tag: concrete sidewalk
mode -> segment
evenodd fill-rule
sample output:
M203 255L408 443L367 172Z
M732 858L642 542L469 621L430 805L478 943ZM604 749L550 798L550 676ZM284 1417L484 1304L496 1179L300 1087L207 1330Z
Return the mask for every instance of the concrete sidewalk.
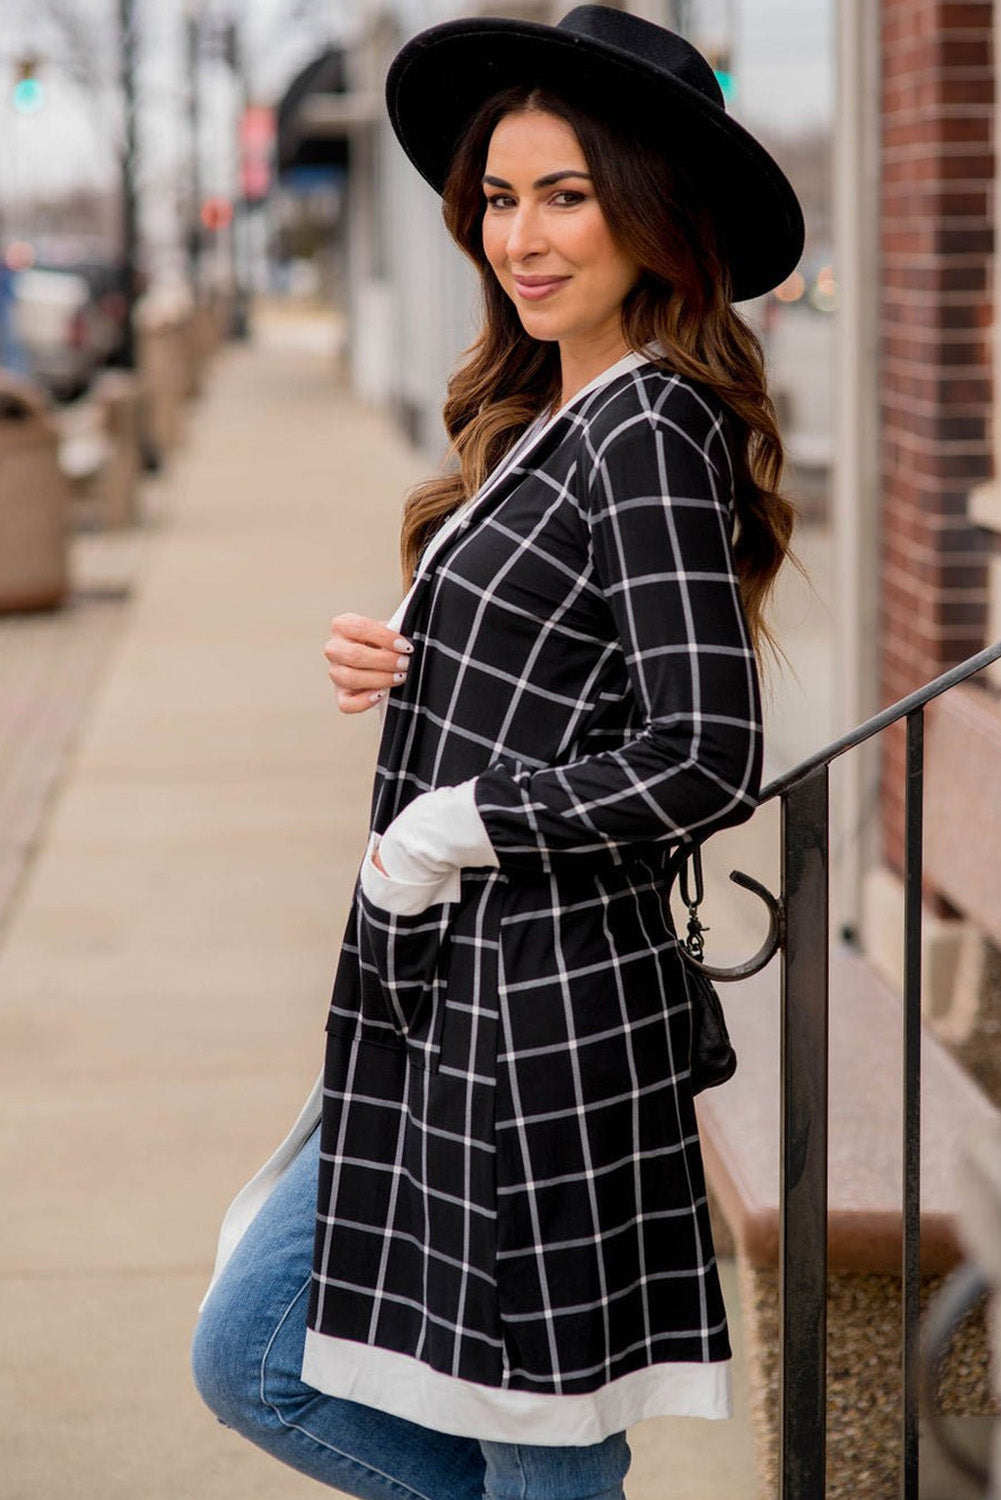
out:
M322 1492L217 1425L192 1390L187 1362L191 1325L210 1270L218 1221L228 1199L283 1135L318 1070L330 983L366 829L378 718L339 716L321 653L331 615L349 608L384 618L399 599L396 540L403 491L425 470L385 418L351 399L314 342L273 322L258 346L225 352L171 477L144 576L7 930L0 958L0 1087L3 1157L0 1311L6 1340L0 1389L7 1418L0 1462L0 1500L268 1500ZM732 1424L655 1421L633 1429L629 1500L750 1500L755 1488L743 1390ZM727 1274L734 1335L740 1332L732 1275Z

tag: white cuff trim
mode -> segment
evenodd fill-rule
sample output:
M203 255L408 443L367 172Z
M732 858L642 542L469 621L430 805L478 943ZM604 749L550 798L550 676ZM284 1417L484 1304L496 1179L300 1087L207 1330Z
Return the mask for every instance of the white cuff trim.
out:
M447 869L479 866L498 867L499 862L475 803L474 778L455 786L443 786L419 795L402 810L385 831L380 856L386 869L394 878L419 881L434 879Z
M396 915L416 915L438 903L459 901L462 875L458 869L449 870L430 880L403 879L383 872L373 862L372 856L380 848L382 840L379 834L372 832L361 868L361 885L366 897L375 905Z
M435 903L459 900L462 868L470 867L499 868L499 862L475 802L475 777L456 786L444 786L419 795L395 817L382 836L372 832L360 873L363 892L374 904L401 915L415 915ZM377 849L382 867L380 871L371 858Z
M445 810L447 818L440 825L440 848L463 866L499 868L500 861L490 839L475 800L476 777L450 788L442 788L453 794Z

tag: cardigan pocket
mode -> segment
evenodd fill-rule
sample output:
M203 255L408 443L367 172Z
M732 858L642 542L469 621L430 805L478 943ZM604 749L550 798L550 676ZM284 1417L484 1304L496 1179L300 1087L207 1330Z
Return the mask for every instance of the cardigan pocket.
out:
M415 915L400 915L379 906L367 896L359 881L338 968L326 1028L329 1033L347 1034L368 1042L407 1049L416 1065L433 1071L437 1065L443 1016L452 903L438 903Z

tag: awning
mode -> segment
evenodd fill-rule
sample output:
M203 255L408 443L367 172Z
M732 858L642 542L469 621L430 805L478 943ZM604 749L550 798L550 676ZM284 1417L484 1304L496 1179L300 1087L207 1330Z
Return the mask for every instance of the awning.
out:
M351 134L372 125L379 117L383 102L375 91L356 92L349 89L345 54L342 48L330 48L301 71L288 87L277 108L277 157L279 176L302 167L347 167Z

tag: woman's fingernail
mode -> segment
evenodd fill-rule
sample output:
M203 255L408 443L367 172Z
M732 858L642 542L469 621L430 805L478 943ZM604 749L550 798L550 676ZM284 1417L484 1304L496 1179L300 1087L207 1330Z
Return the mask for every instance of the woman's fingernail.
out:
M399 671L393 674L393 681L396 683L400 683L404 681L407 675L405 671Z
M397 660L397 668L405 673L409 666L409 658L402 654Z
M394 643L394 649L412 654L414 648L411 643L403 638L398 638Z
M382 699L384 695L384 691L375 691L370 694L370 700L374 703Z

